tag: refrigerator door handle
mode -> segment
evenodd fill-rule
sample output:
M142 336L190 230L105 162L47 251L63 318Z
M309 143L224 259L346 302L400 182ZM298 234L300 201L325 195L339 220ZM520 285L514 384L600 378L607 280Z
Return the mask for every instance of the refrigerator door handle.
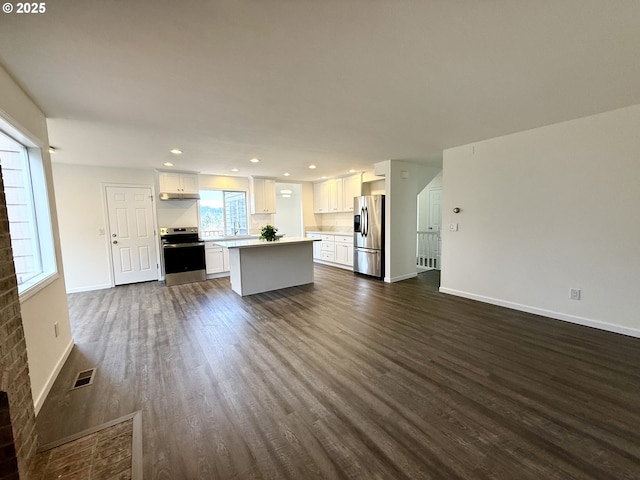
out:
M369 221L368 214L368 208L369 207L365 206L365 236L368 236L368 225Z
M361 207L361 235L364 237L366 237L366 225L365 212L364 207Z

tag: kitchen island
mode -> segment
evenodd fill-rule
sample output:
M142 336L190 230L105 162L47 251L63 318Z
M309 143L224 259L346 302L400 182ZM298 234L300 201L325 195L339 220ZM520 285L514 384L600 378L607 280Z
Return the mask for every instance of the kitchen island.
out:
M314 279L313 248L313 242L320 240L312 238L293 237L283 238L269 242L257 239L246 239L215 242L219 245L229 249L229 261L231 289L240 295L245 296L295 286L313 283Z

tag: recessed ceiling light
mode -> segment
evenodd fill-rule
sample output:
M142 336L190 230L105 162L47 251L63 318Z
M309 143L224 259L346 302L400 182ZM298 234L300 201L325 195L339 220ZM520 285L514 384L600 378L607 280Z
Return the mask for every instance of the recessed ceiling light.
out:
M179 149L175 148L173 149L171 149L170 152L171 153L175 155L179 155L183 153L183 151Z
M231 171L233 172L237 172L240 170L237 168L232 168Z
M52 146L49 146L48 150L50 154L56 153L56 148Z
M326 176L322 176L321 179L326 179L327 177Z
M256 163L260 162L261 161L257 158L253 158L249 160L251 161L249 162Z
M173 166L174 164L170 162L164 162L163 165L169 167Z
M312 164L307 168L311 169L315 169L317 168L315 164Z
M290 176L290 173L286 172L282 175L284 175L286 177Z
M349 173L354 173L357 171L353 169L351 169L350 168Z

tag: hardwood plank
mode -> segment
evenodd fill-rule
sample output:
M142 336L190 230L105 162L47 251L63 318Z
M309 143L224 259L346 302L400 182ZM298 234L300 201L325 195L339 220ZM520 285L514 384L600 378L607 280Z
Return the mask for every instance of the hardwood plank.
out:
M227 278L171 287L153 282L69 295L70 316L76 345L37 418L42 442L52 441L141 409L143 413L144 475L152 479L506 479L599 479L640 478L640 340L438 293L438 272L427 272L404 282L386 284L330 267L316 266L316 283L242 298L231 291ZM69 392L75 372L92 367L98 368L93 386Z

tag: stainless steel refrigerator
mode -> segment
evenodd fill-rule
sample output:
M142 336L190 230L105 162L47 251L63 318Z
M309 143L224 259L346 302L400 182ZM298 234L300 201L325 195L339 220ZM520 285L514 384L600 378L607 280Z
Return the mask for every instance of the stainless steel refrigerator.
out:
M369 275L380 278L384 277L384 217L385 199L384 195L375 195L371 196L363 196L354 198L354 272Z

